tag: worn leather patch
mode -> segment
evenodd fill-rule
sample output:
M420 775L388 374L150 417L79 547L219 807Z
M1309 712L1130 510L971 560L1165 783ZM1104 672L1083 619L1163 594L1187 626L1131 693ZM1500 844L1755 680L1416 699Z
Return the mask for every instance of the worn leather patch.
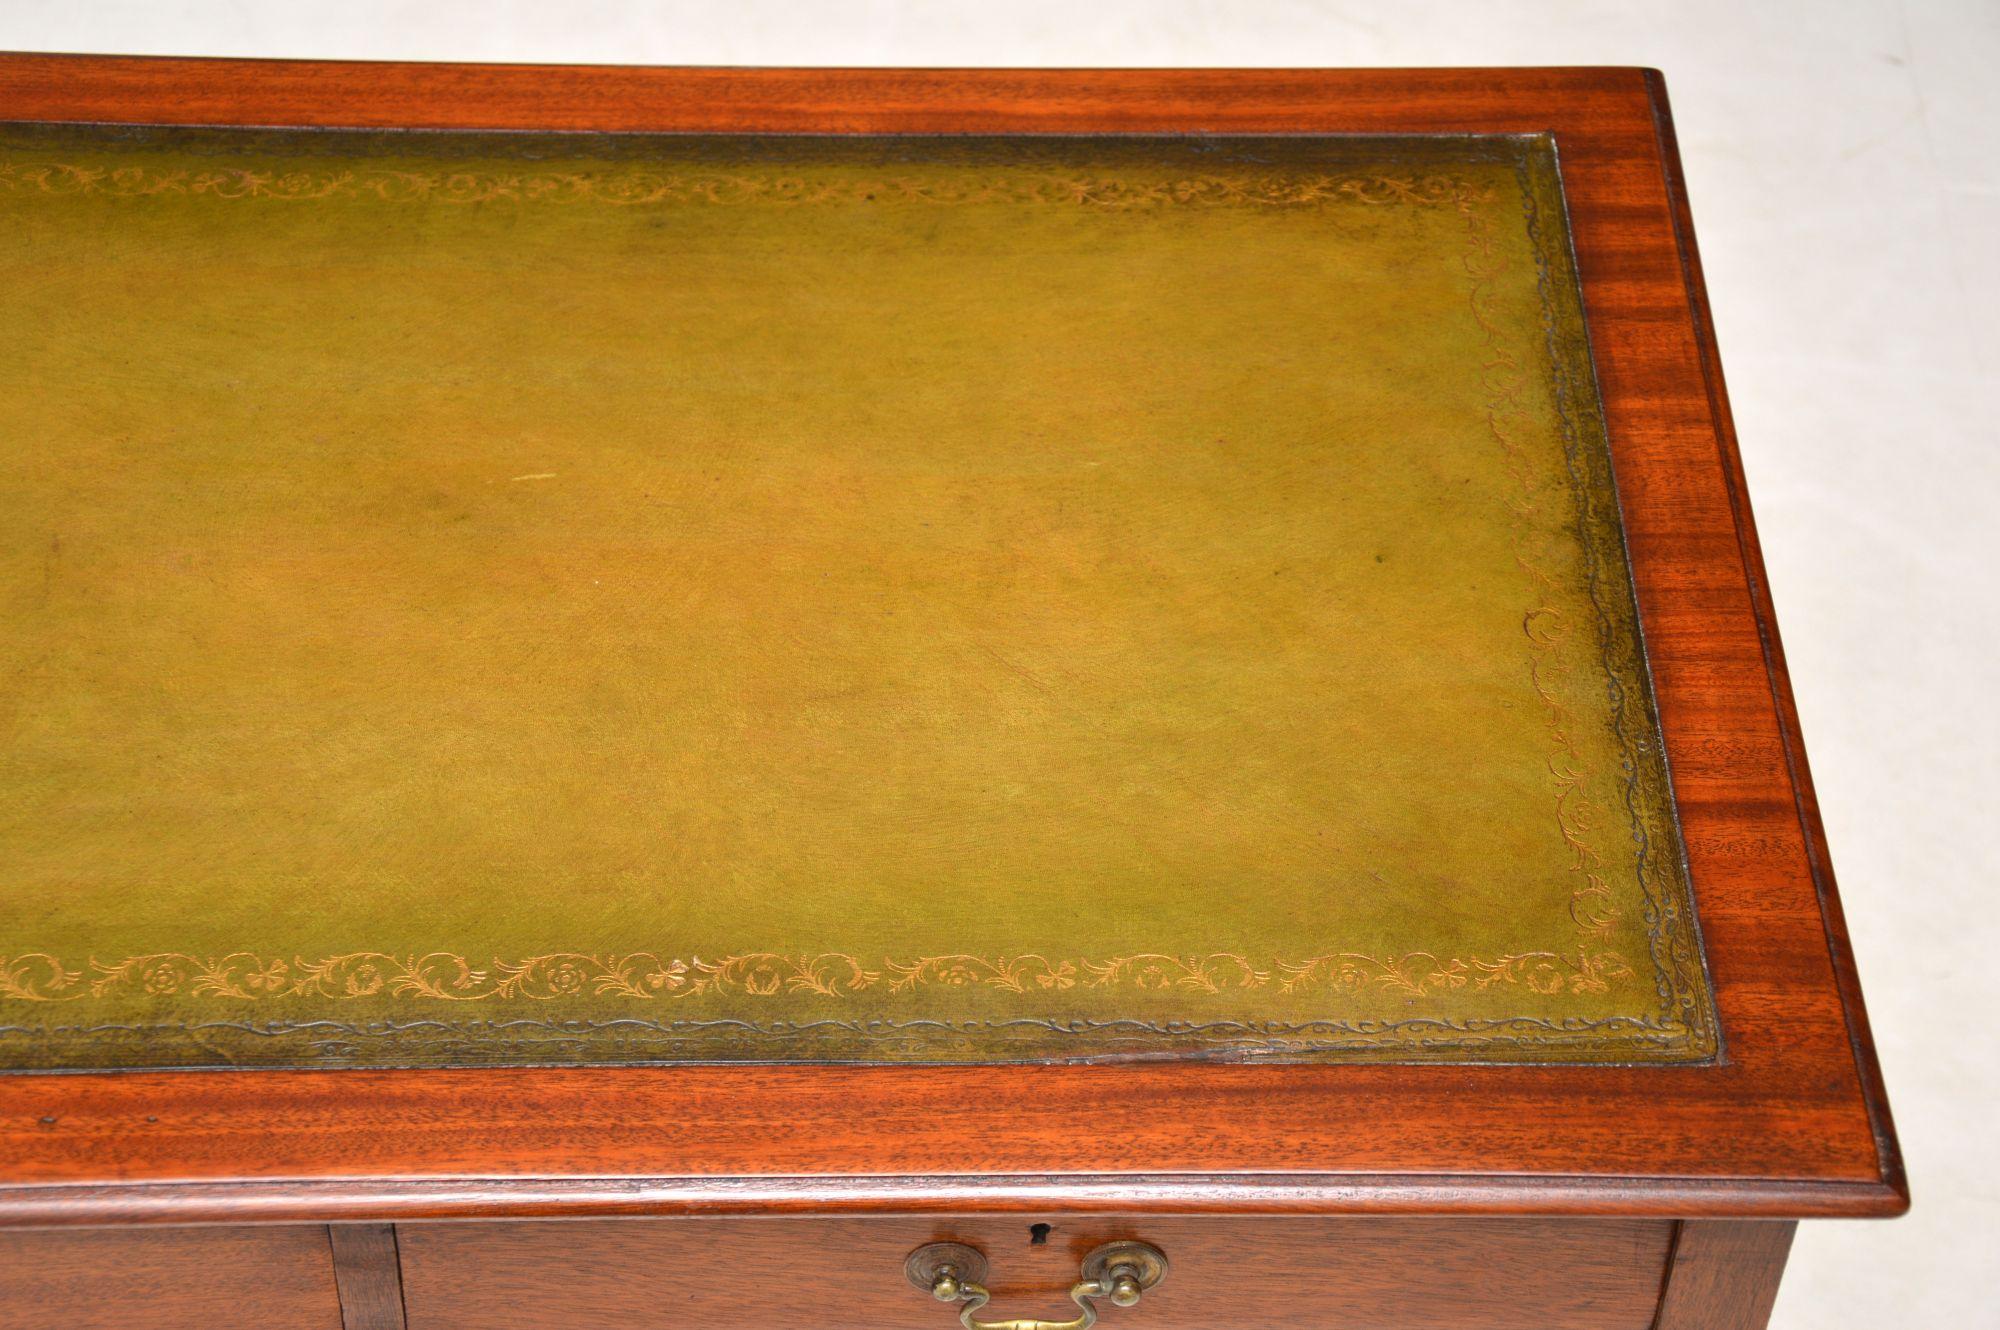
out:
M7 127L0 134L0 1066L9 1068L717 1060L973 1061L1145 1057L1631 1061L1708 1060L1718 1041L1652 704L1552 147L1547 138L775 138L386 134Z

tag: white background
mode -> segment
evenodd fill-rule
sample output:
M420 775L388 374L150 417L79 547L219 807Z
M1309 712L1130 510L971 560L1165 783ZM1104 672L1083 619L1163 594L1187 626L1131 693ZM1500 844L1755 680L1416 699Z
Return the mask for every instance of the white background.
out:
M1993 996L2000 957L1996 739L1996 498L2000 498L2000 331L2000 0L1801 0L1797 3L1471 0L1368 5L1294 0L1077 0L659 3L581 0L256 3L192 0L0 0L0 48L161 54L707 64L1246 66L1625 64L1658 66L1667 74L1742 446L1815 774L1916 1197L1914 1214L1896 1223L1817 1223L1803 1227L1773 1324L1785 1329L2000 1326L2000 1181L1989 1120L2000 1097Z

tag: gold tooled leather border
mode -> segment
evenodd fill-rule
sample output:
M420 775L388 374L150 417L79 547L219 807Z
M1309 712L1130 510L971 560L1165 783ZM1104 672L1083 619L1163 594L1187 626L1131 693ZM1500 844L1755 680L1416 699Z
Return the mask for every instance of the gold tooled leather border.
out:
M56 162L0 162L0 191L194 197L293 203L353 195L409 204L556 203L634 207L673 203L810 205L874 193L934 205L1010 202L1098 207L1399 205L1454 208L1465 220L1468 306L1487 344L1488 432L1510 454L1519 393L1545 364L1559 419L1573 502L1572 535L1583 554L1597 653L1613 703L1611 722L1625 768L1624 813L1635 845L1658 1009L1615 1017L1169 1022L1012 1017L968 1022L842 1016L833 1005L862 993L950 984L1029 994L1085 985L1214 993L1270 986L1351 991L1378 986L1417 1000L1470 984L1591 993L1633 970L1610 946L1612 900L1586 829L1596 820L1569 735L1572 717L1540 676L1577 643L1546 607L1527 611L1531 681L1549 714L1557 824L1575 859L1570 909L1576 949L1479 958L1334 952L1290 959L1146 954L1098 958L946 955L872 961L834 952L817 956L552 953L479 965L449 950L409 956L365 951L317 958L159 953L75 966L47 953L0 956L0 1004L67 1004L119 994L208 997L234 1005L293 996L329 1001L390 998L442 1005L404 1019L0 1024L6 1069L273 1064L346 1065L628 1061L1006 1061L1148 1056L1441 1061L1705 1061L1718 1055L1720 1041L1644 650L1553 140L1547 134L1451 137L1483 160L1511 161L1537 266L1545 346L1518 347L1485 312L1505 260L1494 249L1493 191L1447 173L1204 175L1140 184L1076 173L991 174L936 186L895 177L817 185L786 175L648 170L423 172L337 165L309 170L99 168ZM643 1014L654 1001L726 993L748 1002L785 992L829 1000L825 1020L659 1019ZM456 1018L449 1005L498 999L557 1004L582 995L633 1000L632 1014L598 1019ZM297 141L308 136L257 131L158 131L223 145L242 133ZM1551 582L1531 547L1519 559L1531 581ZM1521 505L1536 502L1526 470ZM1076 1051L1047 1049L1051 1034Z

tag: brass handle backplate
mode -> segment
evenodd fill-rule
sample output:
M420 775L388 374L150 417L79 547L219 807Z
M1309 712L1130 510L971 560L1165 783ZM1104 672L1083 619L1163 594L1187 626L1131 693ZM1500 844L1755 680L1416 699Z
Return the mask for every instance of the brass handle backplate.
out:
M1082 1261L1079 1280L1068 1294L1080 1310L1079 1316L1063 1322L1037 1319L977 1320L974 1314L989 1302L991 1296L985 1285L989 1263L980 1251L964 1244L951 1242L930 1243L913 1251L905 1262L905 1274L914 1286L947 1303L962 1303L958 1317L965 1330L1089 1330L1099 1318L1093 1299L1106 1298L1121 1308L1136 1304L1143 1293L1164 1279L1168 1261L1158 1249L1137 1241L1117 1241L1096 1248Z

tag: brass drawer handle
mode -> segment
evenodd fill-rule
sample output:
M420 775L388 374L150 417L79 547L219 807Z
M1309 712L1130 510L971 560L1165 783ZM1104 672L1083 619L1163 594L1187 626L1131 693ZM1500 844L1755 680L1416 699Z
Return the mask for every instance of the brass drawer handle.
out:
M1106 1298L1121 1308L1131 1306L1166 1276L1167 1260L1156 1247L1136 1241L1116 1241L1096 1248L1082 1261L1080 1281L1071 1288L1069 1295L1082 1314L1066 1322L1036 1319L976 1320L973 1315L991 1299L985 1283L989 1263L980 1251L964 1244L949 1242L930 1243L913 1251L906 1260L905 1273L911 1283L941 1301L964 1303L958 1317L965 1330L1089 1330L1099 1318L1093 1299Z

